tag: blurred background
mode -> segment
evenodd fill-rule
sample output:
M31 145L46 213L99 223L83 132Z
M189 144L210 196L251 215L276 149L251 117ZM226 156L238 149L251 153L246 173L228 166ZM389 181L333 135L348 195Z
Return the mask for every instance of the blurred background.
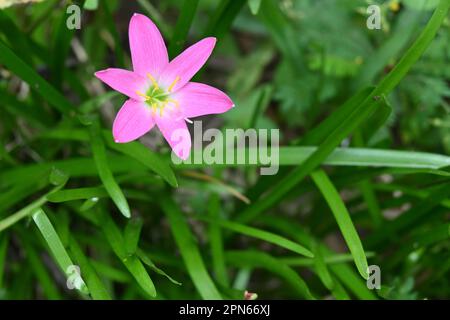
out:
M254 166L221 167L217 166L177 167L170 164L169 147L157 129L129 146L117 146L108 139L112 121L125 98L104 85L93 76L93 72L110 67L131 69L127 23L135 11L151 18L160 29L172 59L189 45L209 35L219 39L212 56L194 80L220 88L232 98L237 107L224 114L200 118L204 128L280 129L280 143L286 154L302 157L303 147L320 145L312 132L326 119L339 119L335 112L355 94L385 78L423 30L440 1L428 0L247 0L26 1L0 0L0 299L200 299L221 298L244 299L245 289L265 299L449 299L450 289L449 193L450 109L450 21L447 15L431 44L391 94L383 108L339 144L344 148L374 149L372 161L379 165L352 164L355 156L372 157L372 153L349 154L340 164L324 166L332 188L307 177L283 194L275 204L261 210L250 220L239 216L260 201L271 187L281 185L297 165L283 165L276 176L262 177ZM368 264L381 267L381 288L371 291L361 275L361 251ZM380 7L380 30L367 28L368 6ZM80 29L69 29L66 21L78 11L67 10L73 4L80 9ZM344 208L323 201L337 195ZM131 219L123 218L124 206L130 207ZM351 217L344 226L338 216ZM364 247L349 253L351 244ZM345 238L355 228L356 239ZM399 155L383 151L403 150ZM289 247L292 241L301 248Z

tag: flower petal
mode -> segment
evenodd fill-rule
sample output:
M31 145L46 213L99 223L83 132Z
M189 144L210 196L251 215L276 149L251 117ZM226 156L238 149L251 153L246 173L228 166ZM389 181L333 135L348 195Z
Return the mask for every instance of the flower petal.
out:
M179 119L177 120L169 116L156 116L155 119L158 127L176 155L183 160L186 160L189 156L191 148L191 137L185 121L184 119Z
M162 72L160 79L160 83L167 88L168 88L179 78L172 90L174 92L183 87L199 70L205 63L211 54L216 42L216 38L210 37L202 40L191 46L170 62Z
M114 68L108 68L108 69L96 72L95 76L115 90L120 92L135 100L141 101L145 100L135 92L140 91L144 93L147 91L148 83L147 79L141 76L136 73L126 70Z
M124 104L118 113L113 124L113 135L116 143L125 143L137 139L147 133L155 124L149 108L144 103L130 99L129 98Z
M224 113L234 106L233 101L223 92L213 87L200 83L190 82L173 95L174 100L178 100L183 115L187 118L196 117L209 114L215 114Z
M142 76L146 77L148 72L154 77L158 77L163 69L166 67L169 61L168 56L167 49L163 39L157 27L150 19L143 15L135 13L130 21L129 28L129 35L130 49L132 58L133 70Z

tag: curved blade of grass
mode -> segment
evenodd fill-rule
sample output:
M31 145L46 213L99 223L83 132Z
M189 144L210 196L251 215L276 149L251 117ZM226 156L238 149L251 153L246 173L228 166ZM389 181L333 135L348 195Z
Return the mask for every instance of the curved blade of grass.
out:
M221 300L222 298L220 294L207 271L197 245L195 244L193 236L182 214L171 199L164 197L162 200L161 205L169 220L172 233L180 250L181 255L194 284L203 299Z
M420 21L424 15L424 11L406 9L399 12L398 20L396 18L396 24L389 37L375 52L371 53L370 59L365 60L357 76L353 79L352 84L359 87L359 86L373 82L377 75L382 72L386 65L386 61L389 61L398 57L403 49L407 46L411 39L415 34L420 26Z
M345 285L355 296L362 300L376 300L377 296L370 290L367 287L366 281L362 280L357 273L353 272L349 266L345 264L334 264L329 266L332 273L334 273L341 283Z
M149 267L154 271L159 274L167 278L168 280L177 285L181 285L183 284L179 282L174 279L170 276L164 271L156 266L150 258L143 250L138 248L136 252L136 254L143 263Z
M346 101L339 107L329 116L313 129L306 133L302 139L299 142L300 145L317 145L323 142L339 124L343 121L350 115L357 105L361 104L366 98L374 89L376 87L367 87L354 94L351 98Z
M330 273L326 264L322 253L322 249L319 245L314 242L313 241L314 263L314 268L317 274L324 285L327 289L331 290L334 288L335 284Z
M45 213L42 209L39 209L33 213L32 217L48 246L61 270L69 277L72 276L71 269L74 265L53 226ZM84 293L88 293L88 289L80 274L77 282L79 281L80 286L76 288Z
M92 187L90 188L83 188L71 189L61 190L50 195L47 198L49 202L59 203L68 201L104 197L108 195L107 191L102 187Z
M109 167L109 164L106 155L106 151L98 125L99 124L94 124L90 126L90 134L92 151L94 159L98 172L98 174L105 188L113 201L116 205L119 210L125 217L130 218L131 214L129 206L127 201L122 191L116 181Z
M143 223L142 219L137 218L133 218L128 221L124 231L124 239L125 247L127 254L135 254L138 246L138 244L140 237L143 224Z
M28 65L0 40L0 63L6 66L11 71L23 80L29 84L31 88L37 92L57 110L63 113L68 113L75 110L74 106L58 91L39 75L33 68Z
M323 246L321 246L321 251L323 263L327 264L335 264L342 263L353 262L353 256L350 254L334 254L326 253ZM315 265L314 259L310 258L286 257L280 258L278 259L290 266L304 266L311 267ZM376 256L373 252L366 252L366 257L369 258Z
M349 249L354 258L355 263L359 272L364 279L368 279L368 265L366 256L360 239L347 210L338 192L323 170L319 170L312 172L311 176L314 182L320 190L331 209L338 225Z
M70 237L69 244L69 249L72 255L82 271L83 276L87 283L89 290L90 294L94 300L110 300L111 298L106 288L91 265L89 261L76 241L74 237Z
M277 275L285 280L298 294L307 299L314 299L309 289L303 280L294 270L283 263L279 260L263 252L246 250L247 251L229 251L225 254L227 261L231 264L239 267L254 268L262 268Z
M419 169L423 168L436 169L442 168L450 165L450 157L444 155L421 152L392 150L380 149L358 148L335 148L321 164L335 166L352 166L375 167L412 168ZM286 166L300 165L304 163L314 154L320 149L312 146L310 147L279 147L279 165ZM227 167L234 167L264 165L260 163L256 164L246 164L228 163L224 165L216 165L212 164L211 166L216 167L226 166ZM200 168L204 165L188 164L183 163L174 167L187 168ZM250 148L247 153L251 152Z
M152 280L139 259L134 255L129 255L127 254L123 236L121 232L117 226L108 214L103 214L103 222L101 225L103 231L110 245L114 252L117 256L122 262L136 281L139 286L149 295L152 297L156 297L156 290L154 284Z
M220 197L216 194L211 194L208 203L208 216L212 221L209 225L208 231L209 239L212 261L212 266L217 282L228 287L229 279L225 262L224 256L224 252L223 235L220 227L216 222L220 217Z
M276 245L305 256L311 258L315 256L310 250L299 244L283 237L266 231L233 222L220 219L213 221L211 219L203 217L198 217L198 219L211 223L217 223L222 227L233 231L239 233L252 237L263 240Z

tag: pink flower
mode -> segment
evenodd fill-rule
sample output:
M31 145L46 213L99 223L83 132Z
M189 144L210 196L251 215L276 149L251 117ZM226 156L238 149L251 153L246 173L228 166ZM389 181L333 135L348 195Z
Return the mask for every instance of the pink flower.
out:
M203 39L190 47L170 62L164 41L156 25L146 16L139 14L134 14L129 24L129 37L133 71L111 68L96 72L95 76L115 90L127 95L130 99L126 101L116 116L113 126L113 135L116 143L125 143L138 139L152 129L155 123L177 156L184 160L189 157L191 146L191 138L185 122L188 118L211 114L224 113L234 106L232 100L223 92L215 88L202 83L190 82L191 79L205 63L209 57L216 43L216 39L211 37Z

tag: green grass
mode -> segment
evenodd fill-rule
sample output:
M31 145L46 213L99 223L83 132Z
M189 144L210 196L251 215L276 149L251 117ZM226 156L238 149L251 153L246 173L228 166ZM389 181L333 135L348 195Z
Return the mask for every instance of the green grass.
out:
M55 0L15 6L0 10L0 299L121 299L243 299L245 290L257 293L260 299L448 299L449 255L450 162L449 19L450 0L419 7L412 1L402 1L399 11L382 4L382 30L366 29L365 1L293 0L291 7L275 0L157 1L140 0L126 6L120 0L83 1L81 30L67 30L65 4ZM156 127L140 141L120 145L114 142L111 130L113 119L126 97L103 85L94 76L94 72L108 67L132 69L128 41L128 22L134 11L149 16L162 31L171 59L204 36L216 36L218 45L207 63L193 80L219 88L230 96L237 107L224 114L201 118L204 129L280 129L279 172L271 176L260 176L261 159L258 163L173 164L168 145ZM366 286L368 265L381 266L382 290L371 290ZM192 151L191 160L201 155L202 149ZM69 290L74 283L79 290Z

